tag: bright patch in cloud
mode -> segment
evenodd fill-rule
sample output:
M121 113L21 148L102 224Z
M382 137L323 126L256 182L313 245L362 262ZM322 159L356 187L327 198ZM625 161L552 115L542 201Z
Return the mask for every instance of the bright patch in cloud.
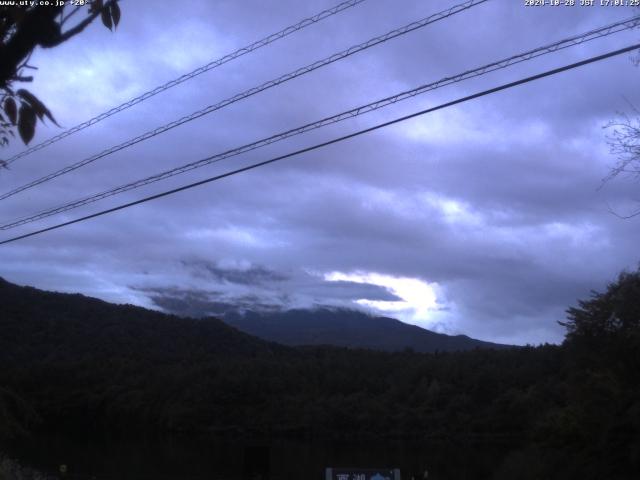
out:
M415 278L397 277L375 273L352 273L332 272L324 275L324 279L328 281L345 281L377 285L386 288L393 294L402 299L398 301L385 301L361 299L356 301L358 304L369 307L377 311L391 313L408 323L428 325L437 321L436 314L441 308L438 299L440 288L437 283L428 283Z
M469 205L463 202L432 193L428 193L423 196L424 201L433 208L437 209L441 212L442 216L447 223L454 224L460 224L472 226L481 226L483 222L482 216L478 213L473 211Z
M494 148L501 149L520 144L529 145L537 145L549 140L552 135L552 128L548 122L535 118L527 120L519 124L515 125L494 112L481 109L473 110L456 108L431 113L396 126L394 130L396 134L413 142L443 146L447 145L458 144L462 141L467 145L490 145ZM477 120L482 117L482 121ZM509 131L509 135L504 134Z
M486 141L486 134L478 125L474 125L469 114L460 110L453 109L444 111L434 112L428 116L419 117L396 128L400 135L411 140L416 142L437 144L441 145L455 143L464 138L467 142L482 143Z

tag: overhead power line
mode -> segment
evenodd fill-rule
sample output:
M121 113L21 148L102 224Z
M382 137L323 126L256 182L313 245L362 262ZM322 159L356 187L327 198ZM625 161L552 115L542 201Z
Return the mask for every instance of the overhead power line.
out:
M490 0L469 0L425 18L371 39L291 72L235 95L213 105L209 106L129 140L33 181L0 195L0 200L6 199L19 193L94 162L99 159L156 136L174 128L223 108L244 99L335 62L375 46L447 18Z
M158 94L183 83L197 76L277 41L305 28L366 1L367 0L348 0L328 9L315 14L251 44L238 49L177 78L141 94L134 98L73 127L59 134L29 148L13 156L6 161L7 165L57 142L69 136L104 120L118 113L136 105Z
M540 47L449 77L369 103L314 122L267 137L172 169L55 207L8 222L0 226L0 231L14 228L89 204L128 191L233 157L306 132L362 115L414 97L421 94L458 82L479 76L573 46L635 27L640 26L640 15L592 30Z
M640 43L596 56L571 64L505 84L464 97L401 117L308 147L247 166L186 185L156 194L69 221L4 240L0 241L0 245L6 244L101 216L164 197L251 170L312 151L378 130L385 127L475 99L548 77L563 72L639 49Z

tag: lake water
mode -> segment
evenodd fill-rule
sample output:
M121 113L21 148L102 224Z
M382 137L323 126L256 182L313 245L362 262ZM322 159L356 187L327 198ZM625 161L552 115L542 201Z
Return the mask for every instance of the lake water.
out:
M413 474L422 478L425 468L429 473L429 480L490 479L508 456L508 448L504 445L483 445L480 441L470 444L382 441L318 442L286 440L262 441L229 441L176 438L160 438L140 440L112 439L102 440L48 436L19 445L6 446L4 450L23 465L36 469L46 474L58 474L60 465L67 465L67 474L60 477L72 480L194 480L201 479L224 480L241 480L261 477L276 480L323 480L325 467L392 468L400 468L403 480L409 480Z

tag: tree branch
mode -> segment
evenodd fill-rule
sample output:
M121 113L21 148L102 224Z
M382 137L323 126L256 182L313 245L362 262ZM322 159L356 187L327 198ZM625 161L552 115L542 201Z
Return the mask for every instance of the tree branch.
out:
M6 87L14 78L19 67L36 47L50 48L57 46L81 32L93 21L107 9L111 7L118 0L109 0L100 8L90 13L89 16L67 31L62 33L60 28L61 24L56 21L56 17L62 12L63 6L37 6L25 13L24 18L19 27L6 44L0 44L0 87Z
M640 209L635 212L628 215L622 215L618 213L608 204L607 205L609 213L613 214L615 216L620 219L627 220L635 217L640 216Z
M95 11L75 26L64 33L61 34L59 38L59 42L50 46L56 46L65 41L80 33L91 23L100 15L113 4L117 0L110 0L103 5L103 7Z
M62 26L74 15L84 7L80 6L77 6L67 15L62 18L60 24Z
M19 28L6 44L0 46L0 85L5 86L15 74L19 65L24 61L37 45L41 44L51 37L59 34L56 30L57 25L55 19L63 7L45 6L47 7L37 7L26 13L24 18Z

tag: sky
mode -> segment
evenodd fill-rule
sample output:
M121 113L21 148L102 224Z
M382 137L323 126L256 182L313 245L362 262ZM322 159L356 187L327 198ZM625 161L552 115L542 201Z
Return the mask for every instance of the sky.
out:
M624 220L611 213L628 214L639 207L640 187L636 178L620 177L602 185L617 158L609 152L606 124L640 105L639 69L627 54L406 121L371 133L135 207L0 247L0 276L15 283L64 292L77 292L111 301L167 310L167 305L182 305L175 314L222 315L229 309L273 310L327 306L358 308L437 331L514 344L561 343L566 309L615 280L620 271L637 269L640 218ZM1 202L0 217L4 222L211 155L406 90L637 14L631 7L526 7L521 0L493 0L270 89ZM62 127L39 125L33 145L152 88L338 3L332 0L160 1L121 2L122 21L114 33L97 22L59 48L35 51L31 63L39 68L29 89L47 105ZM2 193L117 144L303 66L461 2L454 0L366 0L361 4L173 88L85 130L19 160L0 172ZM600 39L421 95L407 101L84 207L0 234L3 239L68 220L305 147L511 81L639 42L638 29ZM15 140L0 156L5 159L25 148Z

